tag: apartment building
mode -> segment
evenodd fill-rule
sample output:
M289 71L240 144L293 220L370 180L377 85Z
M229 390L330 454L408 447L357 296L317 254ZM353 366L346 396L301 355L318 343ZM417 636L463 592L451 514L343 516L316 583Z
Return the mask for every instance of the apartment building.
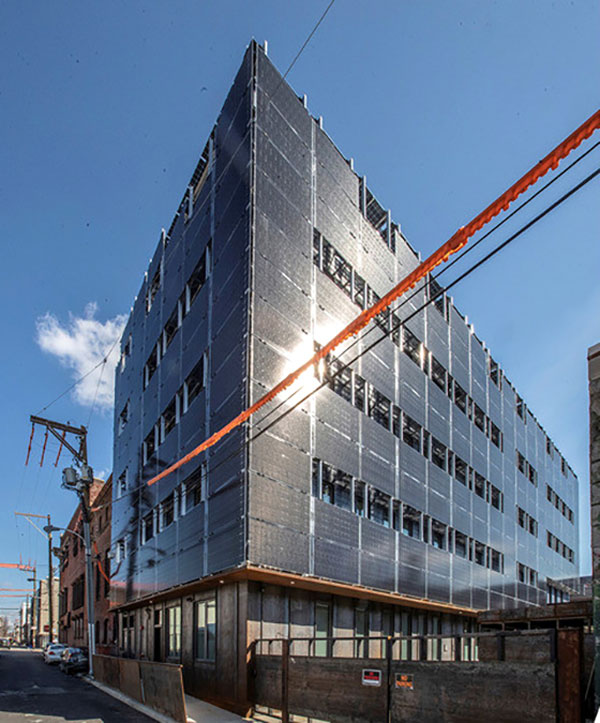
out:
M115 598L119 612L119 646L121 653L183 663L187 690L243 707L246 696L246 650L255 637L351 635L468 631L480 610L546 602L547 580L578 576L578 481L573 471L466 318L433 279L426 279L402 303L377 319L369 333L349 342L299 384L296 395L277 408L278 399L209 450L154 485L146 482L207 438L303 362L321 345L418 265L419 255L372 191L268 59L264 49L252 41L171 224L162 231L123 335L116 384L112 536ZM321 383L322 388L297 406L296 401Z

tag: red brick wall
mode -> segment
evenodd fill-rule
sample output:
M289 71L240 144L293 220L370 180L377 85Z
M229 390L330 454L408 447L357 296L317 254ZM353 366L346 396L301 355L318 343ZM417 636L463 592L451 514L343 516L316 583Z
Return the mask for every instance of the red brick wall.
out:
M59 641L71 646L88 646L87 615L85 584L85 554L82 542L69 532L64 532L61 538L62 559L60 576L59 631ZM106 554L110 548L112 482L110 477L107 483L96 479L90 488L91 524L95 624L98 652L109 652L109 647L112 642L112 617L109 613L109 602L108 591L97 561L99 557L103 569L105 569ZM67 528L83 535L81 506L78 505Z

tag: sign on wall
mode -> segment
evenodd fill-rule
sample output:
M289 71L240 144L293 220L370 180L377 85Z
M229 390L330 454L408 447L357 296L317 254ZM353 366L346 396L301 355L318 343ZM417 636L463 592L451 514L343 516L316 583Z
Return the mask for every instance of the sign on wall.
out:
M413 678L413 674L405 674L397 673L395 676L395 688L414 690Z
M381 685L382 675L381 670L377 669L362 669L362 685L369 686L373 686L380 687Z

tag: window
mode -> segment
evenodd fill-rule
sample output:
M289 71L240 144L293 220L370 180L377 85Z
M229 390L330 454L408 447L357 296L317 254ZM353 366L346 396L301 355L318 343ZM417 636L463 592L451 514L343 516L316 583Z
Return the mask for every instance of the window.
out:
M195 656L197 659L214 661L216 656L216 600L213 598L208 600L198 601L195 604Z
M154 534L154 511L152 510L143 518L142 523L142 544L143 544L153 538Z
M331 634L330 631L331 625L330 604L322 602L317 602L315 606L315 639L314 652L315 656L324 657L328 655L331 647L329 638Z
M353 376L354 382L354 406L361 411L365 411L366 383L364 379L355 373Z
M347 367L338 360L333 360L329 367L331 374L331 380L329 385L332 390L347 401L351 403L352 395L352 373L349 367Z
M489 356L489 375L492 382L498 386L499 386L499 368L497 363Z
M390 496L377 490L371 488L369 495L369 519L370 519L386 527L390 527Z
M160 506L160 529L161 531L170 525L174 520L174 494L170 493L163 501Z
M401 344L401 335L402 321L396 314L392 313L391 316L391 338L393 343L399 348Z
M432 356L431 361L431 377L433 382L445 393L446 391L446 371L444 367Z
M439 521L432 519L431 526L431 544L435 547L439 549L446 550L446 534L447 526Z
M434 437L432 437L432 462L442 470L446 471L447 467L447 450L446 446Z
M127 340L123 346L121 353L120 362L120 371L123 372L126 366L126 359L131 355L132 345L132 335L130 334L127 339Z
M191 474L184 482L185 496L185 511L187 512L202 501L206 499L206 464L202 463L200 467Z
M490 439L494 445L501 449L501 434L499 429L494 423L490 421Z
M485 546L481 543L477 541L474 541L474 557L475 563L480 565L485 566L486 564Z
M369 620L368 611L364 608L355 608L355 636L356 640L355 645L355 657L368 657L368 641L364 639L367 638L369 633L369 628L368 624Z
M162 339L162 355L164 356L174 337L178 329L180 323L178 309L179 303L167 321L163 330Z
M365 310L366 300L366 287L364 279L354 271L354 301L361 309Z
M528 478L530 482L536 486L537 486L537 472L533 466L529 464L528 467Z
M127 489L127 485L128 469L126 468L121 474L118 479L117 484L117 496L121 496L126 493Z
M455 554L463 558L467 558L467 536L462 533L458 531L455 531L454 538L454 550Z
M402 414L400 408L393 404L392 415L392 431L395 436L399 438L401 437L401 422Z
M420 539L421 534L420 531L421 513L417 510L408 505L403 505L403 516L402 533L409 537Z
M526 471L526 465L524 456L517 450L517 467L520 472L525 475Z
M206 250L202 255L194 270L188 280L185 290L185 314L189 313L192 304L206 281L207 275L206 262L207 254Z
M336 470L334 481L334 489L333 496L335 505L343 509L351 511L352 507L352 479L351 475L345 473L340 470Z
M146 464L150 461L154 454L156 450L157 444L156 433L157 429L155 425L150 431L144 441L143 446L143 463Z
M122 562L126 557L127 552L126 545L126 540L122 539L116 542L116 559L117 563Z
M455 463L454 467L455 475L456 479L461 483L466 486L467 484L467 465L462 459L455 455Z
M129 419L130 403L128 399L119 416L118 433L121 434L125 427Z
M206 359L207 356L206 351L201 357L199 361L186 379L184 386L184 412L186 412L193 401L204 387L206 382L206 374L207 368Z
M490 549L490 565L491 569L497 572L502 572L501 565L501 554L494 549Z
M158 268L148 286L146 297L146 314L150 311L157 293L160 287L162 274L162 258Z
M485 415L482 409L475 403L473 403L474 422L475 426L479 428L483 432L485 433Z
M369 392L369 416L375 421L387 429L390 429L390 407L391 403L389 399L379 392L370 385Z
M365 516L365 483L360 481L355 481L354 486L354 511L358 516L363 517Z
M157 368L158 362L158 348L156 345L153 349L145 364L143 376L143 388L146 389L149 384L151 379L155 372Z
M491 490L491 503L493 507L502 512L502 493L496 487L492 485Z
M454 401L456 405L462 412L466 414L467 410L467 396L465 390L454 380Z
M476 472L475 473L475 479L474 490L475 494L485 500L485 489L486 485L485 484L486 480L483 476Z
M403 414L403 441L411 447L421 452L421 427L417 422L410 418L407 414Z
M321 270L321 260L322 256L321 247L321 235L316 228L313 231L313 263Z
M402 526L402 509L401 502L394 499L392 509L392 526L395 531L400 531Z
M420 367L422 366L421 353L421 344L418 338L405 326L403 328L403 350L412 361Z
M177 420L176 411L176 398L174 398L161 415L161 424L160 428L161 434L160 438L162 444L169 433L175 426Z
M444 318L446 318L445 309L445 297L443 288L439 284L439 283L432 278L430 278L429 283L429 295L433 302L434 306Z
M168 607L166 611L167 623L167 657L179 657L181 653L181 606Z
M522 418L521 419L525 420L524 408L525 406L522 398L518 395L516 395L516 409L518 416Z
M351 293L352 279L352 267L335 249L324 237L322 240L323 256L323 263L322 268L323 272L333 280L335 284L340 287L349 297Z

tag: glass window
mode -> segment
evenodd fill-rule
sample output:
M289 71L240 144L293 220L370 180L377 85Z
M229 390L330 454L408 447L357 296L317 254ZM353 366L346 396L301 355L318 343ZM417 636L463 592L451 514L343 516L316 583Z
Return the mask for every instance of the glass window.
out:
M357 374L353 374L354 384L354 406L358 408L361 411L365 412L365 401L366 383L364 379Z
M465 390L454 380L454 401L456 405L462 412L466 414L467 408L467 396Z
M467 537L462 533L458 531L455 531L454 540L454 548L455 554L463 558L467 558Z
M420 539L420 527L421 513L417 510L405 504L403 507L403 520L402 531L404 535L415 538Z
M329 365L330 377L329 385L332 390L347 401L350 402L352 398L352 374L351 369L338 360L332 360L331 364Z
M431 544L435 547L442 550L446 549L446 525L436 520L432 520L431 525Z
M403 441L414 449L421 450L421 426L406 414L403 414Z
M362 608L357 608L355 611L355 636L356 640L355 647L356 652L355 653L356 657L368 657L368 642L363 638L367 638L369 633L368 628L368 613L366 609Z
M354 511L358 516L363 517L365 516L365 483L360 481L356 480L354 484Z
M434 437L432 437L432 462L442 470L446 471L447 467L447 458L446 454L447 450L446 446Z
M195 603L195 623L196 629L195 646L195 655L197 659L214 661L216 656L216 600L213 598L208 600L199 601Z
M167 657L178 657L181 653L181 606L175 606L173 607L167 608Z
M390 408L391 404L390 400L371 386L369 389L369 407L368 414L372 419L387 429L389 429L390 423Z
M403 350L412 361L420 367L421 367L421 344L418 338L405 326L403 329Z
M327 640L330 636L330 605L327 603L317 602L315 608L315 638L318 638L315 642L314 651L315 656L325 657L329 653L331 641Z
M432 380L442 391L446 392L446 371L444 367L432 356L431 363L431 376Z
M195 367L186 379L184 387L184 410L186 412L192 402L198 395L205 385L206 367L205 358L207 353L204 353Z
M369 519L370 519L389 528L390 525L390 496L377 490L371 489L369 497Z

